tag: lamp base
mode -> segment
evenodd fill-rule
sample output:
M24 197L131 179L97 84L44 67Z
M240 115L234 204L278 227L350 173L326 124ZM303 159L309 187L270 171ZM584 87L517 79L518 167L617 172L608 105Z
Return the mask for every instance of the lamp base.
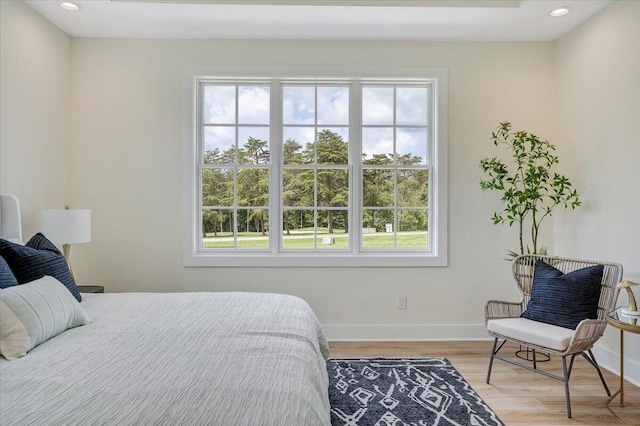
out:
M65 259L67 262L68 267L72 277L75 280L74 276L70 262L70 244L63 244L63 252Z

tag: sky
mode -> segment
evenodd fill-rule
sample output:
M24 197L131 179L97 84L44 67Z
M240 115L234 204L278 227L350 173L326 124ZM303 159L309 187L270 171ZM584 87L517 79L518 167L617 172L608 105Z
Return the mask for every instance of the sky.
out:
M318 131L327 128L341 135L344 140L348 140L349 109L349 89L344 86L318 86L316 100L316 88L305 86L283 86L283 139L295 138L304 148L307 142L313 141L316 121L318 125ZM423 164L426 164L428 132L425 127L409 127L428 125L427 88L397 87L395 99L395 124L401 126L395 129L396 151L398 155L410 153L423 158ZM362 116L363 128L363 151L369 158L374 154L388 154L393 152L394 132L394 90L390 87L366 87L362 88L363 106ZM218 148L223 152L235 143L235 126L229 126L236 123L236 103L235 86L205 86L204 97L204 123L213 125L204 127L204 151ZM269 127L258 127L269 123L270 86L239 86L237 99L238 131L240 146L250 136L264 140L269 140Z

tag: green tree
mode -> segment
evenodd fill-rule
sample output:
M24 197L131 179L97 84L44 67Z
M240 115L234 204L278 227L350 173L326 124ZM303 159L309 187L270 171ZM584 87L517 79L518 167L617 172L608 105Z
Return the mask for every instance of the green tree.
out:
M428 203L428 181L429 171L425 169L397 169L397 202L399 207L427 207ZM425 212L420 210L406 210L400 209L398 212L398 221L397 226L399 232L406 231L424 231L427 225ZM404 154L397 157L397 164L411 166L420 164L423 161L421 157L410 154Z
M202 178L203 192L203 206L225 206L230 207L233 203L233 174L229 168L220 167L221 165L230 163L235 160L235 146L231 145L229 148L222 152L217 148L204 152L203 159L205 164L217 165L217 168L204 169ZM231 231L232 219L232 213L230 209L219 209L217 210L207 210L203 212L203 234L212 233L217 236L218 231L224 231L225 227Z
M243 146L243 147L238 150L239 163L243 164L262 165L268 164L270 159L270 154L268 141L259 140L250 136Z
M394 193L393 170L389 168L385 168L365 167L363 171L363 205L368 207L393 206L394 198ZM385 212L378 210L365 209L363 216L364 222L369 224L369 228L384 229L384 224L388 222L393 222L393 211ZM384 166L393 164L393 156L390 154L374 154L371 159L363 159L364 166ZM377 218L375 214L381 214L382 218ZM366 158L364 152L362 158ZM384 219L381 223L380 219Z
M283 205L286 207L313 207L313 186L314 174L313 169L291 169L283 171ZM290 230L295 226L291 220L297 220L297 213L291 210L285 209L283 215L285 232L290 236Z
M268 169L248 167L250 168L239 168L237 179L238 188L237 195L237 202L239 206L255 207L264 207L269 205L269 173ZM240 163L254 165L264 165L269 163L270 155L267 142L250 136L238 153ZM248 211L245 219L246 231L250 232L250 223L252 220L256 223L255 227L257 231L266 236L266 215L264 209L252 209Z
M207 164L216 164L221 162L220 159L221 157L219 148L215 148L214 150L205 151L204 154L204 163Z
M348 165L348 142L343 139L340 135L328 129L322 129L317 136L317 160L318 164L327 164Z
M290 138L283 142L283 164L303 164L305 161L305 156L301 151L302 145L292 138Z
M313 206L313 170L308 170L288 169L283 172L283 206ZM283 142L283 164L305 164L313 161L313 157L311 160L301 151L302 145L292 138L290 138ZM285 209L283 212L283 224L286 234L290 235L291 228L295 226L294 221L297 222L297 214L291 210Z
M318 208L329 207L347 207L349 195L349 173L347 167L338 169L319 169L317 173L317 184ZM348 165L348 142L343 139L340 135L328 129L323 129L318 133L317 140L315 144L318 164L325 164ZM334 232L334 210L327 210L327 226L329 234Z
M205 164L226 164L231 163L235 161L235 145L229 145L231 146L221 153L219 148L215 148L214 150L209 150L204 152L203 159Z
M233 199L233 176L230 169L215 168L213 169L204 169L202 174L203 206L231 206ZM217 210L205 210L203 213L203 238L208 233L213 233L216 237L218 230L224 231L224 223L229 219L222 208Z

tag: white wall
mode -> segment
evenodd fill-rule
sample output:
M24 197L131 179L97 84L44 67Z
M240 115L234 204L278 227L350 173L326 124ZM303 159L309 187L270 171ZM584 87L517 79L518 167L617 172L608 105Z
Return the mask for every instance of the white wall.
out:
M70 37L22 2L13 0L0 2L0 192L16 194L21 201L24 238L27 239L39 229L41 210L45 208L61 208L69 202L70 186L69 176L70 156Z
M583 195L585 206L569 214L560 213L544 240L556 253L621 261L626 267L626 278L638 280L638 197L633 184L638 181L638 70L637 33L638 3L619 1L556 43L531 43L449 43L71 39L19 1L2 1L0 191L16 193L22 199L26 237L38 229L40 209L65 204L93 209L93 243L74 247L74 267L80 283L105 285L109 291L264 291L296 294L310 302L331 336L341 338L395 338L482 337L482 301L488 298L518 298L502 250L516 246L514 229L493 226L488 219L499 204L497 195L480 193L478 159L497 153L487 138L500 120L511 120L517 128L531 131L558 144L563 172L570 176ZM300 268L183 268L181 258L182 230L182 68L193 65L259 65L442 67L449 68L449 268L412 269ZM408 294L408 310L395 310L395 295ZM614 353L618 342L609 332L603 349Z
M499 205L497 194L482 194L478 184L481 174L478 164L480 157L499 154L488 138L501 120L511 120L517 128L527 129L553 141L555 120L554 43L459 43L166 40L95 39L72 39L72 77L73 204L93 209L93 242L74 248L74 270L82 283L106 285L107 291L250 291L281 292L301 296L311 304L332 338L486 338L482 321L482 303L489 297L519 299L507 262L502 259L505 249L517 247L515 229L494 226L489 218ZM182 263L182 183L183 67L202 65L300 66L447 67L449 75L449 268L366 269L348 268L183 268ZM408 295L408 310L397 311L394 298L401 294ZM551 225L545 243L551 244Z
M625 269L624 278L640 283L640 132L640 2L620 1L611 5L557 42L556 58L557 70L557 131L559 152L576 184L583 194L584 206L577 211L558 215L555 222L555 245L558 252L586 259L604 259L622 263ZM627 360L626 375L631 376L640 384L640 335L627 333L625 337ZM600 343L601 354L610 368L617 372L619 346L618 330L609 328ZM619 304L627 305L626 293L621 293ZM636 286L636 298L640 301L640 292Z

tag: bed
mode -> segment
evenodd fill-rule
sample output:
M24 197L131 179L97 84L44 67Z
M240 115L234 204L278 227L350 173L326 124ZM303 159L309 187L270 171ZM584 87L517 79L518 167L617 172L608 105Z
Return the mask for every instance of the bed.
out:
M3 426L32 424L37 425L330 425L326 363L328 346L318 320L308 304L299 298L285 295L250 293L107 293L103 294L82 294L81 307L94 322L67 330L37 346L24 356L10 361L0 357L0 422Z

